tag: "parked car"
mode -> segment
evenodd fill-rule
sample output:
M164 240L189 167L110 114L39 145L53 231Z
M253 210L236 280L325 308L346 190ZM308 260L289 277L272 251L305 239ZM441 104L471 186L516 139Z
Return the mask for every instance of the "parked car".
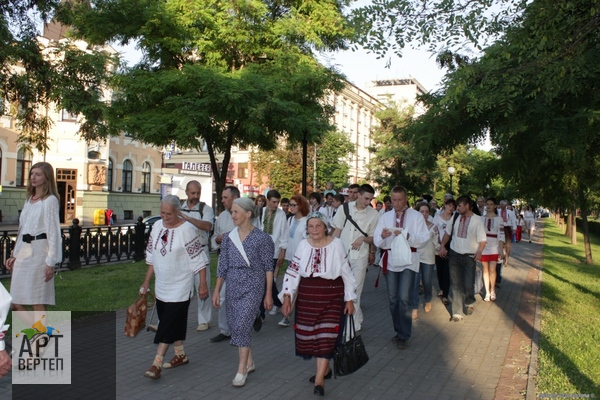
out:
M154 223L160 219L161 219L160 215L155 215L157 216L153 216L145 217L142 221L145 225L146 226L145 231L146 234L148 234L152 227Z

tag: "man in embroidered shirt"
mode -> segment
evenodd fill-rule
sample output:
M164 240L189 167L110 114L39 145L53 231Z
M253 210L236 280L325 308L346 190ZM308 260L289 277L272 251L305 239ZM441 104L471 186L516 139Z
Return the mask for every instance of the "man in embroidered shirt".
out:
M458 218L447 224L441 248L439 252L440 257L449 257L449 263L451 290L450 298L452 305L452 315L451 320L457 322L464 318L464 306L466 306L466 315L472 315L476 301L474 291L476 262L481 261L481 256L487 240L485 229L481 218L472 212L472 200L467 196L462 196L457 199L457 206ZM445 246L450 239L450 251L448 256Z
M274 305L269 315L276 315L278 309L282 305L278 298L279 293L276 284L277 277L284 260L287 247L288 227L286 215L280 208L278 208L281 197L280 193L276 190L270 190L267 194L267 201L266 205L263 209L261 225L263 231L269 234L273 240L275 246L273 255L274 283L272 289L272 294ZM265 319L265 313L264 306L261 304L260 308L261 312L261 317Z
M390 311L392 316L393 326L396 333L394 340L399 349L405 349L412 332L412 302L414 283L420 268L417 249L423 247L429 239L429 232L422 216L419 212L408 207L407 198L407 189L401 186L397 186L392 189L391 198L393 209L381 216L374 233L374 244L382 249L383 253L380 264L386 279ZM392 241L405 230L407 233L407 240L411 248L411 264L404 266L393 265L390 261Z
M225 210L221 212L216 220L213 236L211 238L211 244L213 249L219 250L222 239L224 234L230 232L235 226L230 211L234 200L240 197L240 192L238 188L234 186L227 186L222 192L222 196L221 200ZM220 300L220 307L218 311L218 324L220 332L218 335L210 339L211 342L219 342L230 338L230 330L227 322L225 302L226 302L226 294L225 290L226 282L224 282L219 294Z
M340 238L342 242L353 272L357 286L356 292L357 296L355 307L355 329L360 331L364 317L360 305L361 293L363 288L366 271L368 265L373 263L375 254L373 244L373 233L379 217L378 213L370 204L374 196L375 191L371 185L365 184L359 187L359 193L358 197L354 202L346 203L338 209L332 222L333 236ZM348 212L350 216L358 226L368 236L366 236L347 218L344 207L348 207Z
M182 204L180 216L197 228L201 243L207 255L208 253L209 236L213 225L214 215L213 209L205 203L200 201L201 189L201 184L197 181L193 180L187 183L185 192L188 199ZM210 275L210 268L206 268L206 276L208 287L209 297L202 301L198 296L198 325L197 330L202 331L207 330L212 316L212 301L210 297L210 284L211 280ZM198 288L200 277L196 273L194 287Z

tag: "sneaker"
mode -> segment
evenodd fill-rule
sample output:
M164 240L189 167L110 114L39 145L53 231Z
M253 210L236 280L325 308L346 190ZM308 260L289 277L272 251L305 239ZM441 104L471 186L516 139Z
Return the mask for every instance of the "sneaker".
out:
M279 326L286 327L290 326L290 322L289 318L285 317L278 323Z
M197 326L197 331L204 331L209 329L209 324L207 323L202 323Z
M474 310L474 306L470 305L472 306L467 306L466 309L466 315L469 316L473 314Z
M210 339L210 342L215 343L228 339L232 338L231 337L230 335L226 335L222 333L219 333L218 335Z
M161 368L168 369L174 368L176 367L189 364L189 360L186 355L187 354L184 354L180 355L176 355L168 362L163 364Z
M273 306L271 310L267 313L272 316L273 316L277 315L278 311L278 307L277 306Z

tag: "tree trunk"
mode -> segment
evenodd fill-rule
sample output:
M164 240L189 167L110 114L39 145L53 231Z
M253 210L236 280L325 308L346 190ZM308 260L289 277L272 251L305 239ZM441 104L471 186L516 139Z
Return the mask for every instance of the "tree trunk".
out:
M570 215L571 232L571 244L576 246L577 242L577 235L576 220L576 216L577 210L573 209Z
M587 215L587 211L582 208L581 211L582 223L582 227L584 239L584 246L586 259L586 263L589 265L593 264L592 254L591 247L589 231L589 227Z
M566 225L565 236L570 237L571 237L572 228L572 224L571 213L568 213L566 219L567 224ZM561 216L561 218L565 218L563 217Z

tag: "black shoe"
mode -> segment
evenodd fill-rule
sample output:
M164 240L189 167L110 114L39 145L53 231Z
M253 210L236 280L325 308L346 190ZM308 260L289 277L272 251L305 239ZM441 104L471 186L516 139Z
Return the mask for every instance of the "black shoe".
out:
M466 315L469 316L473 314L474 310L474 306L467 306L466 309Z
M324 379L331 379L332 377L332 371L330 368L330 370L324 377ZM309 382L311 383L315 383L316 377L317 376L313 376L309 378Z
M320 396L324 396L325 393L324 390L323 386L317 385L314 388L314 394Z
M216 343L224 340L232 338L230 337L232 336L225 335L221 333L218 334L218 335L210 339L210 342Z
M396 344L397 344L397 348L402 350L407 348L407 339L397 339Z
M261 330L262 326L262 318L259 316L258 315L254 322L253 327L253 329L257 332L259 332Z

